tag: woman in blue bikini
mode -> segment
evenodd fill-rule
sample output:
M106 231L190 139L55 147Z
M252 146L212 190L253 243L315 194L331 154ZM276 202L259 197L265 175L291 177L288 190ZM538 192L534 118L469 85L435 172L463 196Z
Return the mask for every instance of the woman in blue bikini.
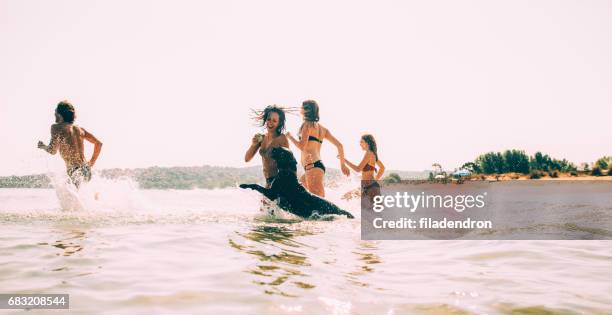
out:
M324 140L328 140L337 148L342 171L347 177L350 172L344 161L344 152L342 144L332 135L330 131L319 123L319 105L313 100L307 100L302 103L301 113L304 121L299 131L299 140L294 138L289 132L286 137L301 151L301 163L304 168L305 172L301 179L302 183L308 191L321 197L325 197L324 184L325 166L321 160L320 155L321 146Z

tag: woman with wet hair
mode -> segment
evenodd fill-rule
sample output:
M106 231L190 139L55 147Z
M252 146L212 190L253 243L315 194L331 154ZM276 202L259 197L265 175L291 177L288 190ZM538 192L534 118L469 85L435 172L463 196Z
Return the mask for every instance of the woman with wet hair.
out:
M303 117L303 123L299 130L299 139L295 139L290 133L286 133L289 139L301 152L301 163L304 168L305 172L301 179L302 183L308 191L321 197L325 197L324 184L324 177L326 169L320 157L320 152L323 140L327 140L337 147L342 172L348 176L350 172L344 161L344 152L342 144L332 135L330 131L319 123L319 105L313 100L307 100L302 103L301 113Z
M373 136L369 134L366 134L361 137L360 144L361 148L365 151L364 157L360 163L356 165L347 160L344 160L348 166L356 172L361 173L362 177L362 195L367 195L372 201L375 196L380 195L380 186L377 181L381 179L385 170L385 165L378 159L377 144ZM380 168L377 170L376 165Z
M262 158L263 168L263 173L266 180L266 187L269 188L272 182L278 173L276 162L270 157L271 149L275 147L280 147L289 148L289 144L287 138L283 133L285 129L285 113L284 109L275 105L271 105L266 107L263 111L255 111L255 119L261 126L266 128L266 134L255 134L251 140L251 144L245 155L245 162L250 162L258 150Z

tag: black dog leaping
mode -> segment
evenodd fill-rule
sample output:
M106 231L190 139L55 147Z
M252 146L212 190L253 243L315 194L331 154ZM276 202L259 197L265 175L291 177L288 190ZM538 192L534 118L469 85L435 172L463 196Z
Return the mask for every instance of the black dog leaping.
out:
M297 170L296 166L297 162L290 150L284 148L276 147L271 150L271 157L276 161L279 171L270 188L266 188L256 184L242 184L238 187L245 189L252 189L261 193L269 199L274 200L281 197L280 207L287 211L304 218L309 218L315 211L320 215L332 214L335 215L345 215L349 218L354 218L353 214L341 209L336 205L309 192L299 183L296 174Z

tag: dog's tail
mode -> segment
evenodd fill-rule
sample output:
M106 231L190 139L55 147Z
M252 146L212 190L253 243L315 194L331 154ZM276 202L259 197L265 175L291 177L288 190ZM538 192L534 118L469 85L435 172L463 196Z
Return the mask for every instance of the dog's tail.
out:
M349 212L342 209L336 205L332 203L317 196L313 196L317 199L322 203L322 207L319 210L321 214L343 215L347 216L347 218L352 219L355 217Z
M339 216L340 215L345 215L350 219L354 219L354 216L350 213L347 211L340 209L338 211Z

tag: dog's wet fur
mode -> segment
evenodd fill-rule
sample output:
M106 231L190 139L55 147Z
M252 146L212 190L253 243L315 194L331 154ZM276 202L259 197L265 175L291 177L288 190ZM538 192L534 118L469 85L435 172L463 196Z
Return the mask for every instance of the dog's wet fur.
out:
M279 206L283 209L298 216L305 218L311 217L315 212L321 215L345 215L349 218L354 218L353 214L341 209L336 205L309 192L299 182L296 175L297 169L297 162L294 156L290 150L283 148L273 148L271 152L271 157L276 161L279 172L269 189L256 184L242 184L238 187L245 189L252 189L258 191L271 200L281 199Z

